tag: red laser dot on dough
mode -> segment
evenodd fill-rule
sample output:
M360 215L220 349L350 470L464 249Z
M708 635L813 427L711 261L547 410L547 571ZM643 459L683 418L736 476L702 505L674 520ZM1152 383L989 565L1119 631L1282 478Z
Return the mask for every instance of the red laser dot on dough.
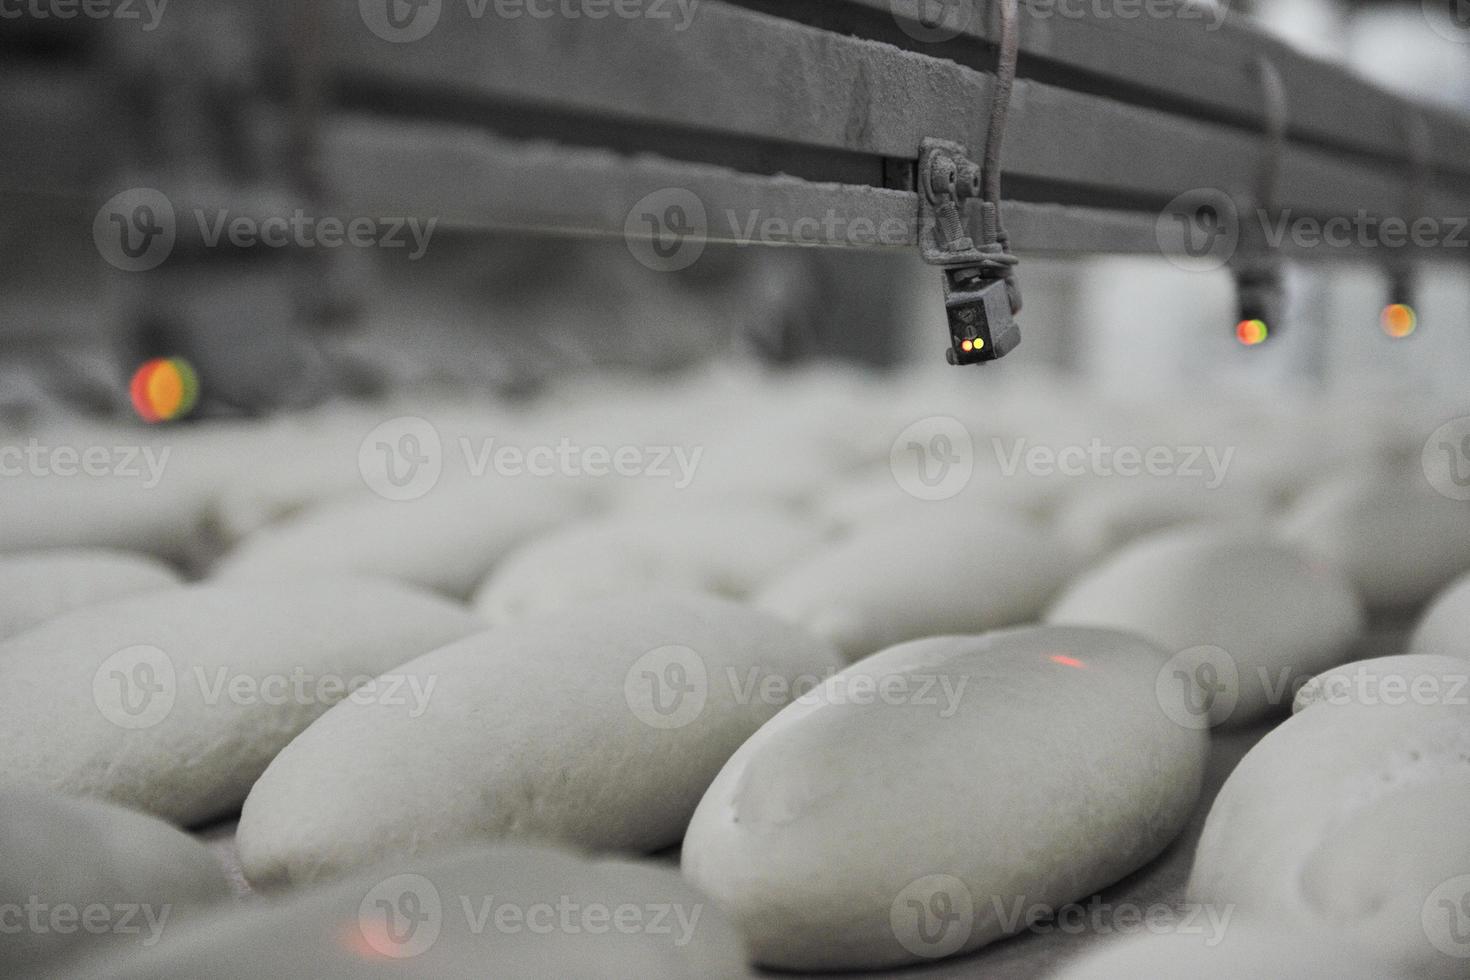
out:
M1087 670L1087 664L1081 660L1065 654L1054 654L1049 659L1053 662L1058 664L1076 669L1083 670Z
M394 942L385 925L380 923L353 923L343 927L340 934L340 942L349 952L365 960L373 961L393 958L385 950L393 948Z

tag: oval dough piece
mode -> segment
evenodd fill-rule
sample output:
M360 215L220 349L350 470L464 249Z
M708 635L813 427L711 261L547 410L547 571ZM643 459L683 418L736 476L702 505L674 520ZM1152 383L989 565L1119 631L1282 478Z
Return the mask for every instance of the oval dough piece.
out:
M204 585L173 589L72 612L0 645L0 773L34 779L66 793L109 799L187 825L234 812L263 768L287 742L350 690L431 649L485 628L477 618L439 598L373 580L336 579L321 581L286 581L276 585ZM354 697L378 697L400 711L411 711L414 692L385 684L367 686Z
M1456 905L1470 890L1470 837L1465 831L1470 805L1470 706L1406 704L1388 709L1372 705L1310 706L1271 732L1242 761L1221 790L1206 822L1188 885L1189 901L1236 906L1239 914L1295 931L1330 930L1343 937L1372 937L1374 947L1399 968L1418 976L1463 975L1464 961L1433 941L1440 900ZM1446 928L1438 940L1448 946L1456 935ZM1462 954L1470 954L1470 942L1462 942Z
M702 977L736 980L747 975L742 942L726 916L669 868L623 862L597 862L557 851L510 846L487 850L452 852L408 863L385 865L334 884L259 901L166 934L162 942L122 957L96 957L70 972L67 980L269 980L284 977L343 980L377 977L432 980L483 980L487 977L627 978L674 980Z
M1067 549L1040 529L1010 514L970 513L947 507L859 530L774 579L752 599L755 606L795 622L835 643L851 661L889 646L927 636L980 632L1034 620L1074 567Z
M327 713L283 752L254 787L243 809L238 839L243 866L251 882L302 881L429 845L503 838L557 841L588 848L651 851L677 843L702 792L731 753L794 696L839 669L839 655L823 641L743 606L701 596L645 595L613 599L490 631L421 657L396 671L435 689L421 717L371 704L345 704Z
M1470 704L1470 660L1425 654L1378 658L1346 664L1313 678L1298 692L1293 707L1293 714L1317 705L1334 706L1356 704L1393 708L1407 704Z
M214 572L217 578L273 579L285 571L371 574L434 590L461 599L468 597L490 568L522 541L565 520L581 508L581 499L564 484L530 478L486 480L439 488L421 499L398 502L360 494L314 507L283 522L257 531L227 555Z
M9 638L66 612L116 599L175 586L180 582L178 574L157 560L144 556L104 550L57 550L0 556L0 639Z
M4 909L4 940L0 944L0 974L12 977L32 976L44 963L67 962L100 946L112 957L157 940L166 928L174 928L212 904L229 901L231 892L221 867L206 847L162 821L118 806L66 797L24 783L0 783L0 909Z
M1185 825L1198 798L1207 751L1207 734L1174 723L1154 681L1166 655L1139 638L1105 630L1037 628L970 637L933 638L895 647L854 665L778 715L734 754L701 801L684 841L683 868L690 880L733 913L761 964L789 970L875 969L967 952L1023 927L1008 913L1040 904L1058 909L1130 874L1160 853Z
M475 598L475 607L492 623L505 623L610 596L666 589L743 598L778 572L816 548L823 536L812 523L771 508L733 506L652 516L615 516L573 525L532 540L505 559L484 583Z
M1342 568L1370 608L1399 609L1423 604L1453 579L1470 570L1470 503L1451 500L1434 492L1417 472L1412 477L1383 473L1326 483L1305 495L1282 521L1282 538Z
M1470 575L1458 580L1437 597L1415 627L1409 648L1416 653L1470 659Z
M1132 631L1151 639L1177 658L1160 684L1178 682L1191 690L1190 714L1205 726L1244 725L1287 710L1301 682L1343 661L1363 629L1363 612L1349 584L1333 568L1311 564L1286 547L1234 534L1190 529L1164 533L1137 542L1070 584L1047 615L1048 623L1104 627Z

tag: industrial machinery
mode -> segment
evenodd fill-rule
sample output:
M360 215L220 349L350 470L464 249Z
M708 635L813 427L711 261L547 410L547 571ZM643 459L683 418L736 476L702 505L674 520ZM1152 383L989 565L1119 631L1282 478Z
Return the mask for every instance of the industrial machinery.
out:
M1409 234L1392 250L1371 247L1423 219L1470 215L1470 120L1384 92L1346 70L1303 55L1214 4L1158 3L1136 18L1081 4L911 0L639 0L553 11L546 0L326 0L317 4L216 1L162 18L127 29L82 18L8 22L0 78L3 129L21 142L0 160L0 194L16 214L40 206L73 237L93 234L111 264L133 271L109 297L115 313L155 331L181 330L162 321L228 317L243 304L279 308L282 318L350 316L351 302L322 253L223 236L220 215L291 221L302 214L393 216L463 233L493 230L623 238L648 266L683 269L712 243L918 250L942 269L950 310L949 359L962 364L1002 357L1019 340L1010 314L1020 307L1014 255L1163 252L1192 267L1231 267L1239 280L1241 329L1263 339L1279 324L1280 262L1391 255L1396 305L1410 306L1408 266L1420 258L1462 259L1464 250ZM1304 218L1344 232L1324 245L1278 234L1283 221ZM226 300L203 298L223 267L244 272ZM1013 7L1018 50L1006 63L1004 11ZM980 191L1004 167L1003 200ZM983 174L994 138L996 174Z

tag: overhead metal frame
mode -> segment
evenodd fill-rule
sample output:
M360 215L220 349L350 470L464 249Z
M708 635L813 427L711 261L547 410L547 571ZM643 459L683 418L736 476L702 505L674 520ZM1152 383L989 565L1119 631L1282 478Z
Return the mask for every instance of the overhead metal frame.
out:
M365 28L356 0L335 0L323 9L317 73L331 87L319 134L326 185L342 206L389 208L468 226L536 228L564 233L622 235L633 191L687 186L706 202L712 240L731 239L719 216L759 214L789 228L808 218L798 244L870 245L846 234L812 240L810 218L836 210L843 229L856 220L916 215L911 165L926 136L983 148L992 77L984 69L995 29L982 14L955 39L933 46L910 36L888 0L704 0L684 31L659 19L495 18L471 18L468 6L447 2L435 30L411 43L387 43ZM1208 19L1039 18L1028 4L1022 65L1005 148L1007 226L1019 252L1156 252L1154 224L1165 205L1182 192L1211 187L1248 203L1266 153L1264 96L1257 76L1260 57L1268 57L1286 80L1291 119L1279 179L1281 208L1306 216L1435 216L1470 215L1470 120L1391 95L1344 70L1293 51L1232 15L1216 31ZM1421 118L1431 136L1425 161L1415 162L1405 119ZM1346 249L1302 249L1305 258L1337 257ZM466 173L487 174L479 191L460 186ZM1423 189L1410 188L1422 163L1432 175ZM1454 249L1420 249L1428 257L1462 258ZM887 236L880 245L912 246L907 236ZM779 231L760 240L787 243Z
M291 165L250 187L208 189L209 196L293 200L305 192L336 211L430 217L464 229L510 228L585 235L624 235L629 209L653 190L685 186L705 202L713 241L744 240L750 214L761 216L763 243L913 247L916 236L892 230L918 218L912 168L925 137L983 149L994 51L993 3L974 0L975 16L951 40L927 43L913 21L919 0L700 0L689 23L657 18L497 17L497 3L444 0L436 28L410 44L385 41L366 26L359 0L325 0L312 4L215 0L212 7L247 17L262 49L278 51L294 82L241 112ZM1232 14L1217 24L1210 16L1142 17L1061 16L1044 0L1023 0L1021 68L1005 148L1005 221L1017 252L1157 252L1155 223L1168 202L1183 192L1209 187L1248 203L1266 155L1266 113L1258 62L1267 57L1285 79L1290 115L1279 180L1279 205L1301 216L1470 216L1470 120L1390 94L1344 69L1296 52ZM102 154L79 153L70 114L50 112L33 88L6 113L42 123L0 169L0 194L70 194L98 203L119 188L95 185ZM156 173L137 174L185 205L199 194L197 169L164 161ZM129 64L147 63L138 49L188 42L179 33L130 39ZM1463 259L1464 249L1422 248L1419 257ZM1336 258L1353 249L1301 249L1302 258ZM887 227L879 239L849 233L854 225ZM1429 137L1418 155L1410 134L1421 124Z

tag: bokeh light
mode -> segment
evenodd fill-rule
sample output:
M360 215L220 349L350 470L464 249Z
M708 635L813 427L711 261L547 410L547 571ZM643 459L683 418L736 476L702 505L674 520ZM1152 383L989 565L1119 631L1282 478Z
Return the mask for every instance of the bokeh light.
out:
M1404 304L1392 304L1385 308L1381 317L1381 324L1384 331L1389 337L1396 339L1403 339L1413 334L1417 327L1417 315L1411 306Z
M197 374L189 363L181 358L149 360L134 373L130 386L130 399L140 418L151 424L177 419L187 415L197 404L199 389Z
M1240 322L1236 329L1236 335L1239 342L1246 346L1257 346L1265 342L1269 336L1269 329L1265 321L1258 319L1253 319Z

